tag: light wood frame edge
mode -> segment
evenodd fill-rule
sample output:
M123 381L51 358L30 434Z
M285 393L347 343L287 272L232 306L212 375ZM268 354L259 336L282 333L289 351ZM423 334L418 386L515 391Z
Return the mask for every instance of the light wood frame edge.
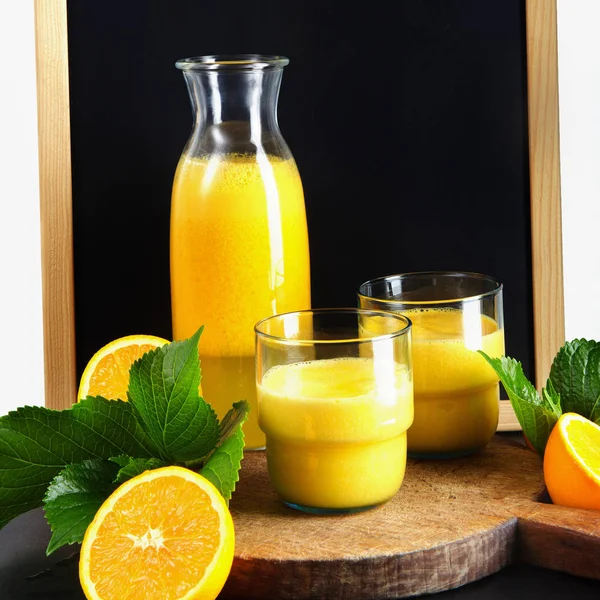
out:
M565 340L561 194L560 187L557 19L557 9L556 0L526 0L526 30L530 185L530 201L535 374L536 388L541 389L547 379L553 358ZM502 402L498 431L507 431L521 428L509 402Z
M45 391L45 405L50 408L60 409L69 407L76 399L76 374L73 259L73 238L69 86L67 12L66 0L34 0L37 79L41 242Z
M526 0L529 143L531 230L533 294L533 309L536 387L540 389L546 382L552 361L565 340L564 296L559 141L558 68L557 20L557 0Z

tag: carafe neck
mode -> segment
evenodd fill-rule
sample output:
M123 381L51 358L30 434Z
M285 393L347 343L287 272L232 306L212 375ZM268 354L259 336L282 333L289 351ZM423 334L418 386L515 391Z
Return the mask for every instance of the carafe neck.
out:
M185 72L184 75L191 99L196 127L210 127L228 121L246 121L256 129L277 129L277 104L282 75L282 69L268 72L221 73L217 71L201 72Z
M262 152L285 157L290 153L280 133L277 118L277 106L284 64L255 61L221 60L215 63L197 62L192 64L182 60L177 64L183 71L192 104L194 119L194 127L186 149L186 155L199 156L214 153L253 153Z

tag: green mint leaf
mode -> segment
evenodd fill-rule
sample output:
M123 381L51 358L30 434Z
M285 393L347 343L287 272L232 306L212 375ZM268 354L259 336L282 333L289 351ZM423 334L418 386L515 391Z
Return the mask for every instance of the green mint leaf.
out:
M480 350L479 352L494 370L500 379L511 401L513 396L524 402L538 405L542 405L542 400L534 386L529 381L524 374L521 363L509 357L490 358L485 352Z
M58 411L40 407L23 407L0 418L0 528L17 516L41 505L48 486L57 474L67 465L81 462L87 459L105 459L123 454L145 457L153 456L146 445L147 439L140 428L131 406L122 401L110 401L100 398L88 398L70 409Z
M202 328L190 338L179 342L173 342L149 352L139 359L131 366L128 394L129 401L136 411L139 421L154 445L160 451L159 457L174 462L181 462L197 459L205 455L213 449L218 439L219 425L216 415L211 406L198 395L198 388L201 375L198 352L198 344Z
M235 489L235 485L239 478L239 471L243 457L244 442L243 425L249 416L250 407L247 401L241 401L233 404L233 408L227 413L221 423L221 433L216 448L208 457L200 473L215 485L227 502Z
M70 413L73 419L82 425L88 427L96 432L110 444L121 449L123 454L142 457L154 457L158 451L140 424L133 406L127 402L119 400L108 400L100 396L96 397L89 396L62 413ZM106 451L102 453L102 458L109 458L106 454L108 447Z
M109 459L121 467L115 477L114 481L119 485L132 478L145 472L146 471L168 466L168 463L162 460L154 458L135 458L128 456L120 456Z
M558 419L555 413L544 406L532 404L518 400L515 403L509 393L514 410L525 435L540 457L543 457L546 445L551 432Z
M509 397L511 404L525 435L539 455L543 457L546 444L551 431L559 417L554 410L545 404L535 388L524 375L521 363L509 357L491 358L484 351L479 351L494 370L500 379ZM555 400L551 399L550 404Z
M593 340L577 339L565 343L557 354L553 362L550 373L550 379L554 387L560 396L562 411L577 413L595 422L600 422L600 343Z
M542 401L545 407L552 411L559 419L562 414L561 403L560 396L554 387L552 381L548 378L546 386L542 391Z
M118 466L110 462L98 459L92 459L66 467L53 479L44 498L44 512L52 531L52 536L46 552L47 556L64 545L82 542L87 528L92 521L96 513L105 500L117 487L113 480L118 470Z

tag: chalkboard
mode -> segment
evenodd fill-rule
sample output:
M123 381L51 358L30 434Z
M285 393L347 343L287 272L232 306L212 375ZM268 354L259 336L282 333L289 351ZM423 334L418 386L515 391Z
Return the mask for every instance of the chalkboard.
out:
M368 278L401 272L439 269L475 271L493 276L504 283L507 354L521 359L527 376L533 377L534 365L524 0L406 0L357 6L326 0L319 2L223 2L139 0L99 2L68 1L68 22L71 122L77 376L98 347L119 336L143 332L171 338L169 279L169 218L171 185L176 164L191 130L192 113L182 75L173 65L178 58L204 54L248 52L283 54L291 59L284 72L279 107L281 130L296 159L304 185L310 239L313 306L355 305L357 285Z

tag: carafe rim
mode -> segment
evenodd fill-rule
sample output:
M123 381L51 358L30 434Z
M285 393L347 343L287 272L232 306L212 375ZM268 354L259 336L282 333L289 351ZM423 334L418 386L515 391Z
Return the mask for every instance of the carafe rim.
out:
M258 71L281 69L289 64L289 59L281 55L259 54L215 54L211 55L203 55L184 58L176 61L175 66L182 71Z

